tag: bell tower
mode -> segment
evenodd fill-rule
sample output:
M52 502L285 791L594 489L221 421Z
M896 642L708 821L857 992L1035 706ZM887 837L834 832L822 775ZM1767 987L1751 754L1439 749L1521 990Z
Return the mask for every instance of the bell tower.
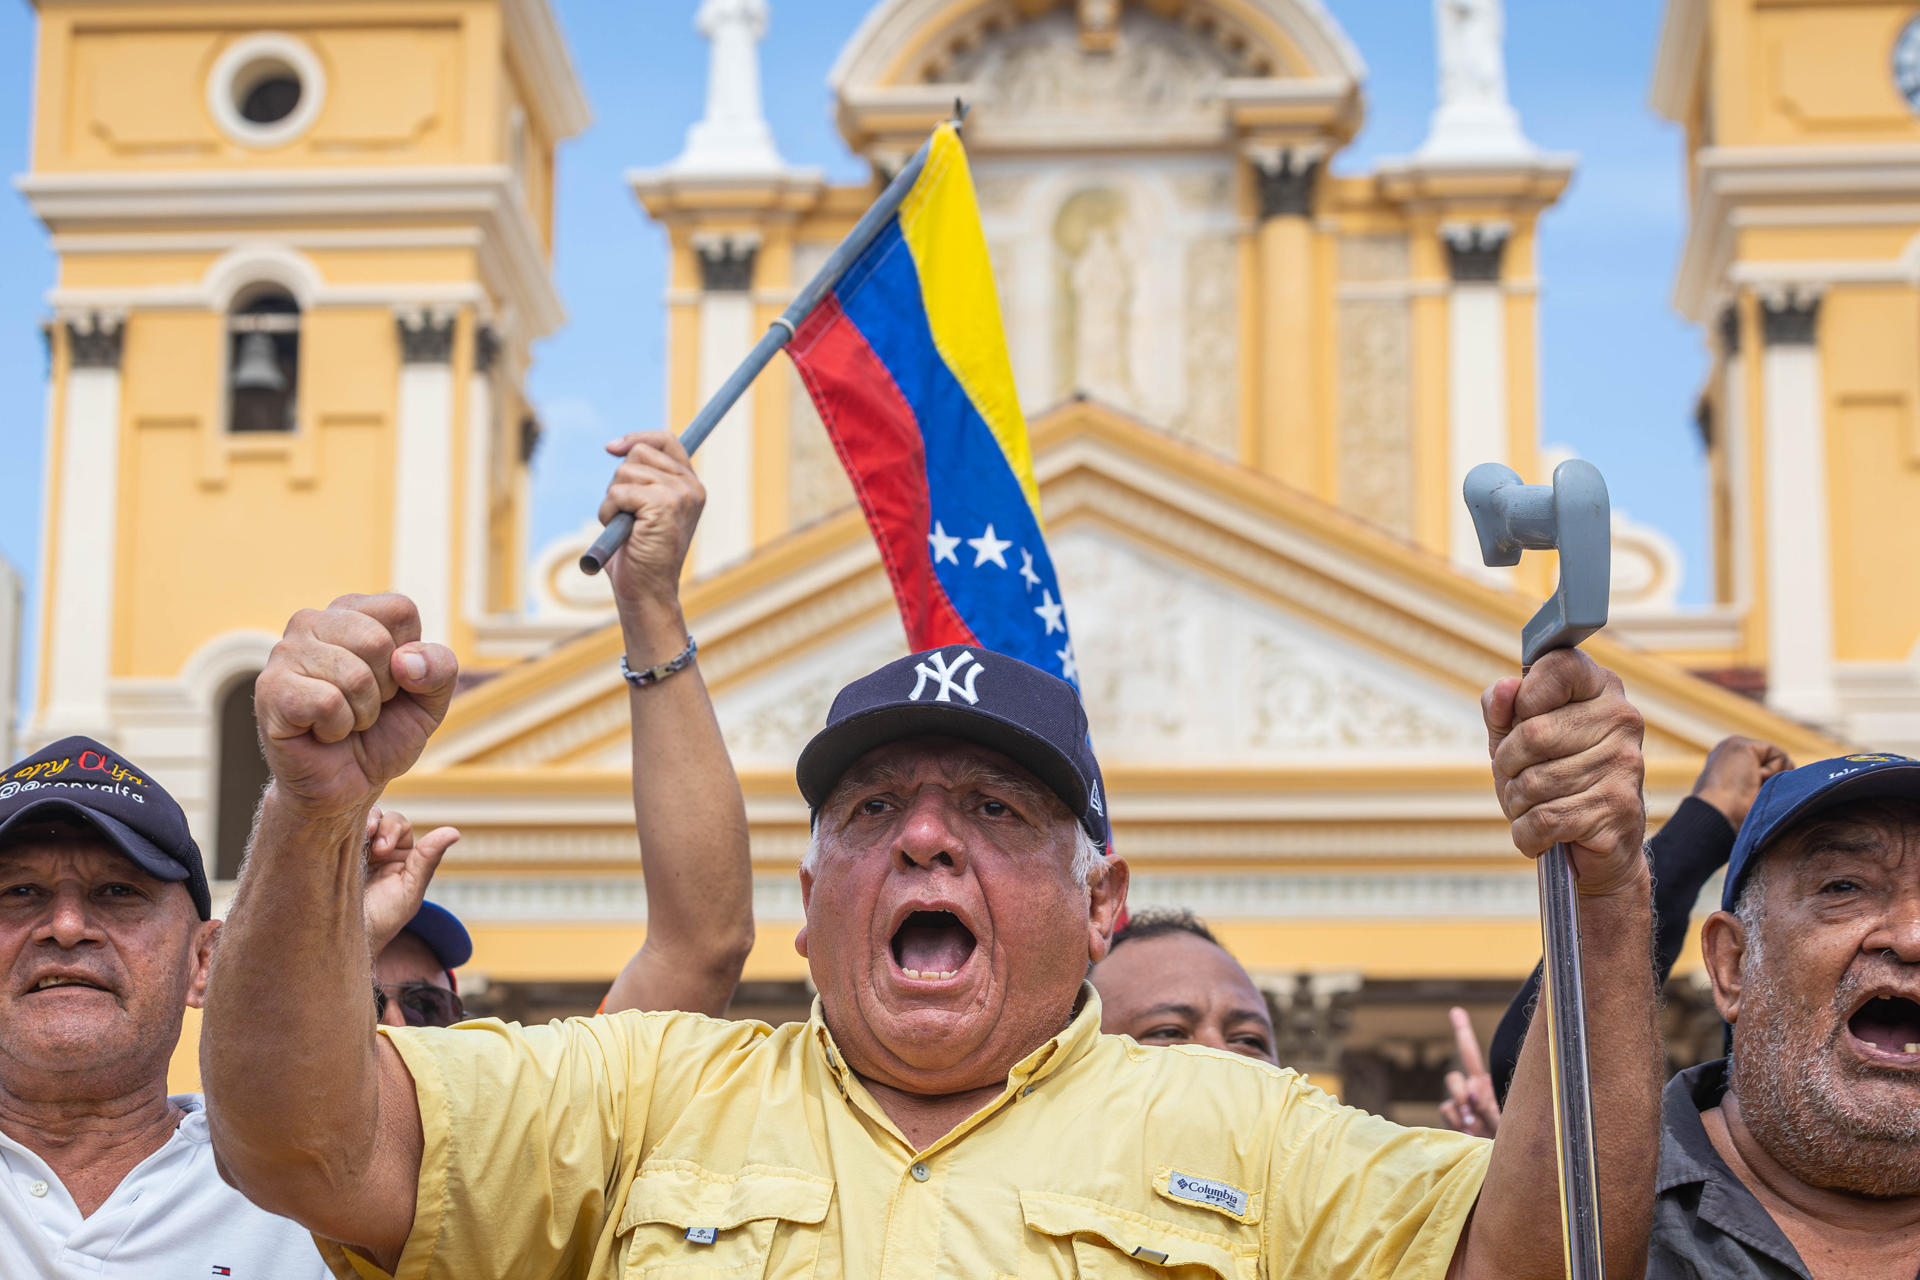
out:
M40 0L32 165L17 183L50 234L59 265L51 303L43 626L33 739L84 731L114 743L155 769L184 804L222 879L231 876L261 777L249 701L252 680L289 613L347 590L403 590L420 602L427 635L449 638L470 669L516 656L489 645L521 600L527 463L539 431L523 394L531 344L564 319L550 276L556 146L585 126L588 112L547 0L358 0L352 4L136 0L106 8L79 0Z
M1719 647L1697 663L1784 713L1855 742L1906 752L1920 751L1920 600L1904 587L1920 568L1920 218L1910 197L1920 182L1920 17L1911 3L1866 0L1841 3L1669 0L1653 79L1653 106L1684 130L1690 209L1673 301L1705 339L1709 363L1695 418L1708 453Z

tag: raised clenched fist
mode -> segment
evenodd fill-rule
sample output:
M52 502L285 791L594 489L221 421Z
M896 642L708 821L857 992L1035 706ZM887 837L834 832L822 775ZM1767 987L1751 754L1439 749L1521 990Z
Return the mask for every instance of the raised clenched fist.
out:
M1497 794L1520 852L1537 858L1557 842L1567 845L1581 893L1606 893L1639 883L1645 877L1642 718L1626 697L1621 680L1575 648L1545 654L1524 678L1506 678L1489 687L1482 698Z
M409 598L393 595L340 597L324 610L304 610L293 616L255 686L255 711L277 801L324 818L364 811L390 781L411 767L446 713L454 689L458 662L446 645L421 643L419 615Z
M623 459L612 479L598 515L604 525L620 512L630 513L635 519L629 538L606 566L617 602L624 615L634 609L676 602L680 575L707 494L678 438L664 431L630 433L606 444L607 452Z

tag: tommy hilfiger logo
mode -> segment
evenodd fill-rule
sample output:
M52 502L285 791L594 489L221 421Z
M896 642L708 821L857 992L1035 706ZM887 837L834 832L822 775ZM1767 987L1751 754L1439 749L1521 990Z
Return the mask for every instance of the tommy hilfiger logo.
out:
M932 700L951 702L955 694L970 705L978 704L979 696L976 690L976 682L984 669L968 650L963 650L949 663L940 652L931 653L927 661L916 664L916 681L908 700L921 700L930 679L938 682ZM964 682L957 678L964 668L965 674Z

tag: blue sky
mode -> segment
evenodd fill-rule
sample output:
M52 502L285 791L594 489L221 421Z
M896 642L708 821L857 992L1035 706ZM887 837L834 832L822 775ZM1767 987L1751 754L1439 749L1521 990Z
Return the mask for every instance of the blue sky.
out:
M1611 0L1606 5L1510 4L1507 43L1511 94L1530 136L1544 148L1577 152L1581 161L1570 192L1542 223L1542 437L1597 462L1609 479L1616 507L1668 532L1686 557L1685 601L1705 599L1707 556L1703 459L1690 420L1705 356L1702 337L1673 314L1667 301L1684 215L1680 137L1645 105L1663 0ZM595 125L562 152L556 271L571 323L538 350L531 390L550 430L536 465L533 547L577 526L597 505L607 470L599 445L618 430L659 425L662 410L664 241L629 197L622 174L671 159L704 101L705 48L691 25L696 0L554 0L595 115ZM45 359L38 331L53 270L43 232L15 193L0 201L0 440L0 552L29 577L29 642L37 619ZM773 17L762 55L768 115L785 158L848 181L864 174L833 130L824 77L870 0L773 0ZM1369 65L1366 127L1335 167L1349 172L1415 148L1424 136L1434 90L1431 5L1423 0L1327 0ZM0 170L25 170L31 109L33 9L19 2L0 6Z

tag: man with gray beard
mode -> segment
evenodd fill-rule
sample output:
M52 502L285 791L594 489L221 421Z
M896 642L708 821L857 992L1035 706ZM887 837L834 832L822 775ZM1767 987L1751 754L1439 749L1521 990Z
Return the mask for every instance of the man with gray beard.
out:
M1742 827L1728 867L1722 909L1705 920L1701 942L1717 1005L1731 1027L1730 1056L1680 1073L1668 1084L1648 1279L1716 1277L1818 1280L1911 1280L1920 1272L1920 761L1887 753L1835 758L1779 774L1767 780Z

